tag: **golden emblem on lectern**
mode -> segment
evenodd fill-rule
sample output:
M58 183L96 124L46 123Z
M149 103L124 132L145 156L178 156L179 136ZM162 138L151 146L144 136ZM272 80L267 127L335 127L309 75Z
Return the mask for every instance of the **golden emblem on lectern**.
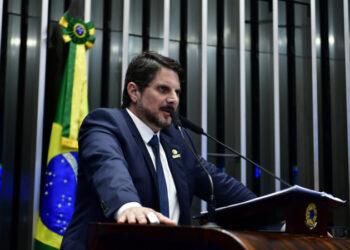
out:
M305 223L306 227L310 230L313 230L317 225L317 208L315 204L313 203L309 203L306 209L305 217L306 219Z

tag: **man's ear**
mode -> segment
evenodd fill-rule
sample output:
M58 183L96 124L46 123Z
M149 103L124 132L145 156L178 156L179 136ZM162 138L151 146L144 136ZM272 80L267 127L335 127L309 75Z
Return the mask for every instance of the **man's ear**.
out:
M129 95L129 96L133 103L134 103L138 100L140 93L138 89L138 86L133 82L129 82L127 86L127 91Z

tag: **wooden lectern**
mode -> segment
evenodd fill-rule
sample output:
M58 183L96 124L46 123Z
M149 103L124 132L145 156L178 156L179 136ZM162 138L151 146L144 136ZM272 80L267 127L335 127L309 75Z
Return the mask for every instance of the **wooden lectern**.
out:
M307 248L314 249L328 249L332 248L343 249L350 249L350 239L333 239L327 237L328 213L331 208L344 205L344 201L327 194L295 186L282 191L230 206L217 209L215 219L220 228L181 226L149 225L136 225L109 223L90 223L88 229L88 249L94 250L117 249L234 249L303 249ZM274 225L281 224L281 220L285 224L286 232L273 232L269 231ZM197 217L202 223L206 222L208 214L204 213Z

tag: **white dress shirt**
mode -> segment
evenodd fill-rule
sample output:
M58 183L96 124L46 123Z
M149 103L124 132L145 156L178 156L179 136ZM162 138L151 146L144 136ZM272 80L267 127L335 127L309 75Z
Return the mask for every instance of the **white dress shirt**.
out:
M179 218L180 214L180 210L174 181L170 170L166 155L161 143L159 148L160 152L160 158L166 182L168 196L169 206L169 218L178 223ZM152 147L147 144L155 134L148 126L128 109L126 109L128 113L132 119L138 130L143 140L152 160L153 164L156 170L155 158ZM136 202L132 202L122 205L115 215L116 220L120 214L128 208L138 206L142 206ZM160 132L157 132L158 140L159 138Z

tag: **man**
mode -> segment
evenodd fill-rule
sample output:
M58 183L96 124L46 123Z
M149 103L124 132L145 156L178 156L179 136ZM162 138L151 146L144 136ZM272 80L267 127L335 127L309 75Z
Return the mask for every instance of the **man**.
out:
M146 52L133 59L127 70L123 95L123 109L97 109L88 115L81 126L79 138L79 167L75 211L62 243L62 249L85 249L88 221L116 221L120 223L161 223L171 225L181 224L186 225L191 223L190 212L191 202L194 195L209 201L210 189L208 178L185 145L178 131L172 125L170 111L178 108L181 85L182 68L176 61L152 52ZM212 176L215 188L216 207L244 201L256 197L253 193L235 179L221 172L213 165L200 158ZM184 133L188 140L192 142L189 135Z

